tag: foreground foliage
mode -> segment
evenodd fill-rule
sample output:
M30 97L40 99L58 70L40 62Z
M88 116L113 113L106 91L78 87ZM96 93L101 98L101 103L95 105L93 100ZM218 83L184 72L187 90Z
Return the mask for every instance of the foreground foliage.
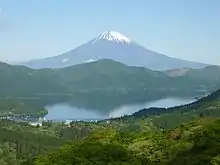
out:
M19 165L23 163L21 162L31 162L33 157L40 154L52 149L59 147L63 142L62 140L57 138L53 136L50 136L49 133L41 131L36 128L30 126L26 123L16 123L11 121L5 120L0 120L0 165Z
M135 134L122 132L114 130L99 131L91 134L82 140L77 140L66 144L56 151L51 152L46 155L39 156L34 162L35 165L48 165L53 164L58 165L78 164L82 165L93 164L128 164L133 165L137 164L173 165L177 164L184 165L196 165L215 164L219 162L220 142L220 120L216 120L211 118L205 118L180 126L173 130L162 132L161 131Z
M174 165L178 164L183 165L205 165L209 164L216 165L220 163L220 125L219 112L220 90L210 95L191 104L166 109L162 108L153 108L140 111L132 115L119 118L106 120L95 123L79 122L72 122L69 126L62 123L45 122L42 127L34 127L30 126L26 123L18 123L6 120L0 120L0 165L49 165L51 164L64 165L80 164L79 165L95 164L106 165L104 164L114 165L118 164L131 165ZM63 146L64 140L66 142Z

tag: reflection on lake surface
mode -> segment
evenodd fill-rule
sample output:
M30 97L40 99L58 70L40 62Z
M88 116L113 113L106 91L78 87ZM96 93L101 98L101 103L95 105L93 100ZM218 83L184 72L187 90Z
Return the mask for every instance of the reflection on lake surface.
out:
M187 104L192 102L196 100L189 98L163 98L165 99L155 100L157 101L148 102L140 104L136 104L124 105L120 107L111 110L109 114L103 115L103 113L97 113L101 110L84 109L75 107L69 104L65 103L61 103L46 107L48 111L48 115L47 113L46 118L48 120L76 120L99 120L108 118L113 117L118 117L126 115L129 115L140 110L144 108L157 107L170 107Z

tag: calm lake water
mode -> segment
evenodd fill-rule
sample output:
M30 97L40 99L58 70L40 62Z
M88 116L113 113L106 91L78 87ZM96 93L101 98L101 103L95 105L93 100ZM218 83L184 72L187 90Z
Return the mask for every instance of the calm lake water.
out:
M87 109L77 108L66 103L61 103L46 107L48 111L48 113L45 118L48 120L57 120L61 121L70 120L99 120L114 117L118 117L126 115L129 115L140 110L144 108L157 107L170 107L187 104L192 102L196 100L195 99L189 98L163 98L165 99L155 100L157 101L148 102L140 104L135 104L125 105L111 110L109 114L103 115L103 113L98 113L98 110Z

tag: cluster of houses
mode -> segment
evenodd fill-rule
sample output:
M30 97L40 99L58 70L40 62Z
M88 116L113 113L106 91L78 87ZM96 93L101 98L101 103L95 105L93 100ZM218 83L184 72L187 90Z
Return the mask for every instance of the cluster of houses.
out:
M32 116L26 115L9 115L7 116L1 116L0 119L7 119L8 120L20 122L21 121L22 122L26 122L38 120L38 118Z
M40 117L38 118L31 116L26 115L28 116L23 115L25 116L16 116L10 115L12 116L4 116L0 117L0 119L5 119L14 121L19 122L26 122L30 125L37 127L40 127L44 124L42 123L49 121L44 117ZM50 121L53 122L63 122L66 126L71 125L72 122L94 122L96 123L100 120L96 120L90 119L92 120L73 120L57 121ZM108 124L111 122L107 120L106 123Z
M40 117L37 121L30 121L29 124L33 126L42 126L43 122L47 121L46 118L44 118Z
M14 121L17 122L28 122L30 125L35 126L42 126L42 124L45 120L46 122L46 119L42 117L38 118L32 116L26 115L12 115L8 116L1 116L0 119L4 120L3 119Z
M68 126L71 125L72 122L84 122L82 121L87 122L93 122L97 123L99 121L97 120L66 120L64 121L50 121L53 122L62 122L66 125ZM42 126L43 122L45 122L49 121L44 118L39 118L38 120L33 122L33 121L28 123L33 126L39 126L37 127Z

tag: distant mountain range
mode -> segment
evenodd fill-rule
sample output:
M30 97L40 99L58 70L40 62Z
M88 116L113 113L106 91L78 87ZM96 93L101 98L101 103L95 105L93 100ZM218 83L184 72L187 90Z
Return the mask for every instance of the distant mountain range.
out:
M42 110L43 114L45 105L61 102L68 102L78 107L94 109L100 109L103 113L124 104L140 102L144 102L171 96L193 96L206 93L211 92L219 88L220 80L220 67L210 66L203 69L189 69L189 71L180 76L171 76L169 71L155 71L141 67L128 66L124 64L107 59L68 67L59 69L42 69L36 70L21 66L12 66L4 63L0 63L0 85L1 89L0 98L0 111L8 112L9 111L16 113L37 113Z
M155 70L161 70L179 68L192 68L197 69L202 68L208 66L205 64L182 60L174 58L169 57L165 55L157 53L147 49L133 41L127 37L117 32L113 31L108 31L103 33L99 36L86 43L66 53L57 56L40 59L27 62L21 64L28 67L36 69L47 68L62 68L73 65L91 62L102 59L111 59L125 64L131 66L135 66L144 67Z

